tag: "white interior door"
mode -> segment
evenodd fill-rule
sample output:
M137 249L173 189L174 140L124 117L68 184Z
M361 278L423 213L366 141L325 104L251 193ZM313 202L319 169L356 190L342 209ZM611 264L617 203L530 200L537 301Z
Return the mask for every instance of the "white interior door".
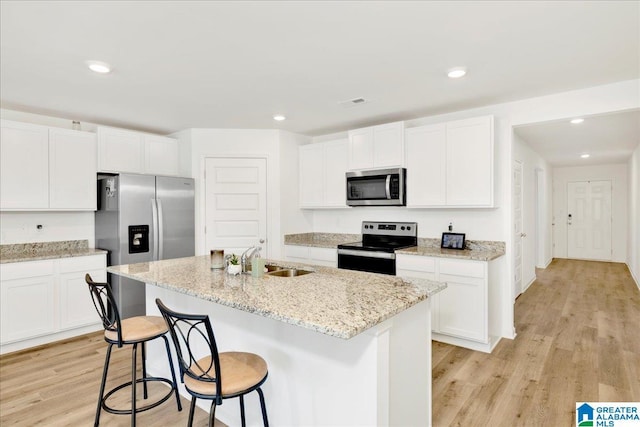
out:
M581 182L569 182L567 190L568 207L567 212L567 254L569 258L596 260L611 260L611 181L585 181Z
M268 257L266 246L267 227L266 186L266 158L207 158L205 166L205 225L205 240L207 251L211 249L225 249L225 254L234 253L238 256L249 247L259 244L262 248L261 257Z
M523 231L523 207L522 162L518 161L514 161L513 168L513 209L514 231L513 236L514 242L514 271L513 294L514 299L518 297L522 292L522 268L523 238L527 236Z

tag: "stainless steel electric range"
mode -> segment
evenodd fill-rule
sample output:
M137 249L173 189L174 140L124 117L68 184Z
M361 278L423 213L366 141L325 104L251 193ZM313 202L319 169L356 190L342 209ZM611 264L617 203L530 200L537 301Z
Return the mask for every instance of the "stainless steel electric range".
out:
M362 241L338 245L338 268L362 271L392 275L396 275L396 259L395 250L410 247L417 245L417 223L411 222L374 222L364 221L362 225Z

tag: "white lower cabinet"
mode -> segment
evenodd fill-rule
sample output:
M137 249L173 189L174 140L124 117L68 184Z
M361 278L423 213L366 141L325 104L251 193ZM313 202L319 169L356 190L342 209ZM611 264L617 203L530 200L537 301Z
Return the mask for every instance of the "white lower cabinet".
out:
M489 308L494 306L494 302L490 301L491 271L493 267L492 261L481 261L419 256L398 254L396 260L397 276L424 278L447 283L447 288L431 297L432 319L432 336L434 340L490 353L499 339L489 329L491 312Z
M106 281L106 255L101 255L86 256L51 260L10 263L0 265L0 309L0 343L2 347L1 353L18 350L78 335L101 328L101 323L90 296L84 277L87 272L97 281Z
M295 262L312 264L330 267L337 267L337 248L323 248L307 246L285 245L284 251L285 255L285 260Z
M52 333L55 331L54 280L54 261L40 261L18 264L2 265L0 270L1 284L0 288L1 302L1 308L0 343L5 343Z

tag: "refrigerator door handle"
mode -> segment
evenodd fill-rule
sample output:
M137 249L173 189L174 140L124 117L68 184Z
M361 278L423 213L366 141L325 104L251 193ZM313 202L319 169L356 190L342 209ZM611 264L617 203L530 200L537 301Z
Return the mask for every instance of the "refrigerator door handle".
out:
M154 261L158 260L158 241L159 243L158 234L158 228L159 224L158 219L158 207L155 199L151 199L152 215L152 225L153 247L152 260Z
M158 217L157 222L158 220L158 228L157 226L158 234L157 232L158 240L158 256L157 260L161 260L164 259L164 237L163 222L164 224L163 217L163 208L161 199L156 199L157 205Z

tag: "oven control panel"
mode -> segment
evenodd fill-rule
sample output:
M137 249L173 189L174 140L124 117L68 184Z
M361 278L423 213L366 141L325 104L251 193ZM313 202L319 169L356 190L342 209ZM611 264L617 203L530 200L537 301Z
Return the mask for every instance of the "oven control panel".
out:
M417 223L411 222L372 222L366 221L362 223L362 234L377 235L402 236L417 236Z

